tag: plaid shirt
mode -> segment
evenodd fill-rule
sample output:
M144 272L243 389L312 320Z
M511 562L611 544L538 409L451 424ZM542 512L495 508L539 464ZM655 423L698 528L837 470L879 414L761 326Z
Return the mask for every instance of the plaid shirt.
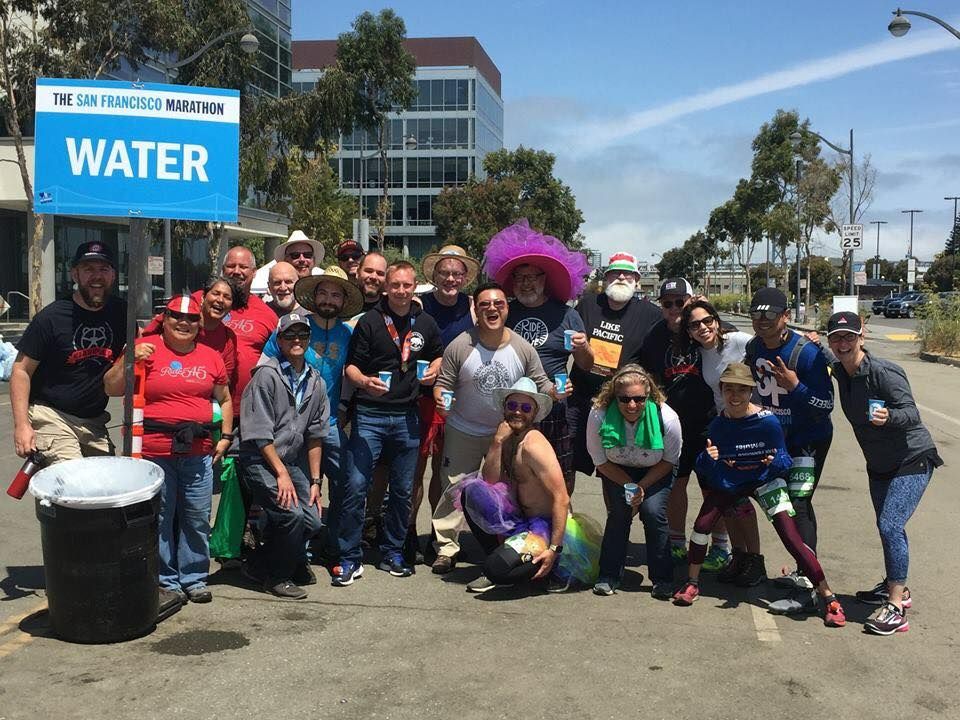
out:
M305 392L308 379L312 370L309 364L304 363L304 368L298 375L291 363L285 359L280 358L279 365L282 376L294 394L298 412L301 409L305 400Z

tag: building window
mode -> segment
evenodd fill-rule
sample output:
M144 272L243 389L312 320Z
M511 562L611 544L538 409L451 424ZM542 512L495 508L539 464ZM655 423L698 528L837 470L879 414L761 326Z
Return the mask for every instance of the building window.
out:
M469 110L469 80L449 79L451 80L416 80L418 94L409 110L424 111L436 111Z

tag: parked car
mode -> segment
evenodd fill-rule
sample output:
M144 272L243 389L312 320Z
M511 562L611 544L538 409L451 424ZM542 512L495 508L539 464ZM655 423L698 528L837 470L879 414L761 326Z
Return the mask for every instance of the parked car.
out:
M884 313L885 310L888 303L895 300L899 300L904 294L895 294L872 301L872 311L874 315L878 315Z
M926 296L918 292L905 293L906 294L898 300L889 302L884 311L884 315L889 318L902 317L910 318L914 316L918 307L928 302Z

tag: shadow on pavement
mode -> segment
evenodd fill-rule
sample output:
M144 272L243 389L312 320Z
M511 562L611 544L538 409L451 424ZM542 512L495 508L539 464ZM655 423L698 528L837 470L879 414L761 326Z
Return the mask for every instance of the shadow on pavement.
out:
M0 601L7 601L14 600L32 595L39 596L38 590L45 590L45 574L43 565L32 565L30 566L7 566L7 576L0 581L0 588L3 592L3 597L0 597Z

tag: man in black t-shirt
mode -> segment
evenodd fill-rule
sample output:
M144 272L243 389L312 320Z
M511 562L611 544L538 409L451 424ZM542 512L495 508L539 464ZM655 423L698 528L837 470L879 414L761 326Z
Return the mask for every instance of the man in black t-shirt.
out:
M416 284L416 268L403 260L390 266L386 273L386 297L359 319L350 340L344 376L357 388L357 406L347 447L346 480L341 507L338 543L340 554L339 562L333 569L332 583L336 586L350 585L363 574L361 542L365 502L374 468L381 457L389 464L389 497L384 515L380 568L396 577L406 577L414 573L402 555L410 513L413 478L420 442L418 403L421 385L432 385L436 378L443 350L436 322L413 301ZM417 365L420 360L430 363L419 379Z
M660 310L648 300L636 298L635 294L639 271L634 256L624 251L612 255L603 280L604 291L600 294L586 293L575 308L582 319L594 359L592 368L587 372L574 364L571 373L573 392L568 400L567 421L574 440L574 458L576 470L591 475L595 469L586 448L585 433L591 402L605 381L621 367L631 362L639 363L642 345L649 331L661 318Z
M108 399L103 387L103 375L121 353L125 344L126 303L110 295L116 276L112 250L101 241L81 244L74 257L70 274L77 288L70 299L57 300L44 308L31 321L17 345L18 353L10 379L10 392L14 423L15 452L23 458L38 450L47 464L88 456L116 454L106 426L111 416L104 410Z

